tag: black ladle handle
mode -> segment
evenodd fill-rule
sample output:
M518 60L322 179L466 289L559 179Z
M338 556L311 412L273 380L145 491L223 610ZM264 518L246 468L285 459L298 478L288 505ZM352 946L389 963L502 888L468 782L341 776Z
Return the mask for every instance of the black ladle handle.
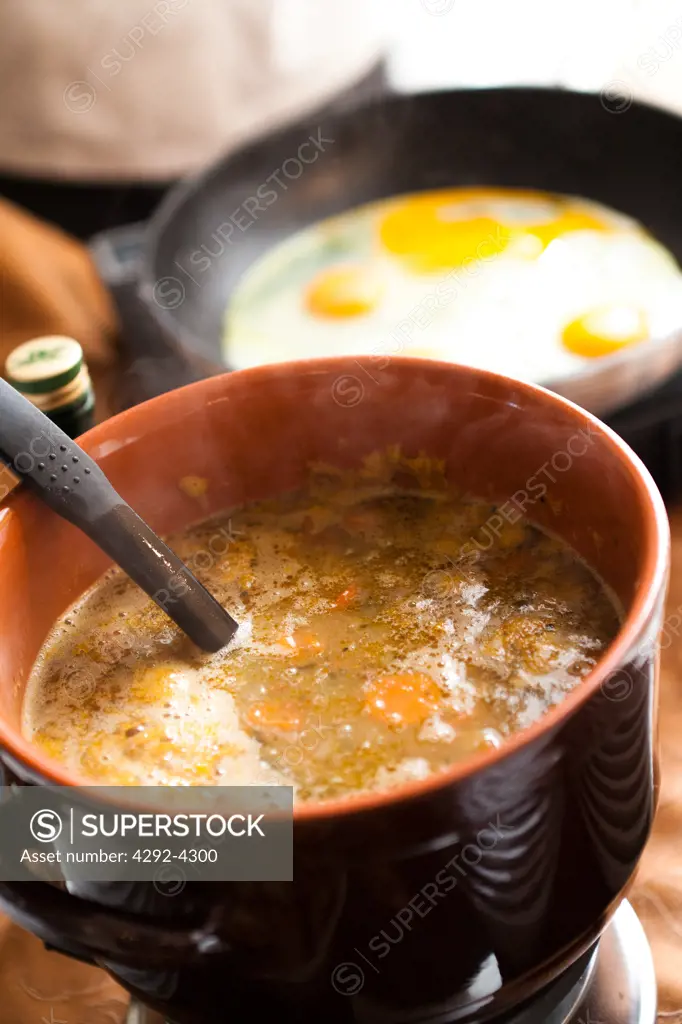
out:
M96 462L46 416L4 380L0 379L0 457L56 513L79 528L117 563L169 616L198 647L210 652L221 650L235 635L238 625L182 562L118 494Z

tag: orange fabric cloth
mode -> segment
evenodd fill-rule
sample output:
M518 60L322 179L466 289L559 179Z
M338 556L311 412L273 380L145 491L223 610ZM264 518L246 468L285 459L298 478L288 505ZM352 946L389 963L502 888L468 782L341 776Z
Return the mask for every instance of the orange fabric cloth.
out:
M670 512L672 540L672 572L666 611L665 641L662 656L660 695L660 744L662 779L659 807L652 837L644 855L631 896L631 900L645 928L653 949L659 988L660 1009L672 1015L665 1018L667 1024L682 1024L682 641L682 507Z
M108 294L98 277L95 267L86 247L76 240L5 201L0 200L0 374L4 373L6 356L22 342L41 335L61 334L73 337L81 344L96 389L98 419L105 418L119 407L116 399L120 377L115 341L117 327L115 310Z
M121 373L115 346L116 324L114 309L99 280L87 250L77 242L0 201L0 363L18 343L40 334L66 334L76 338L82 345L95 384L99 419L117 409ZM653 836L645 854L631 898L643 922L653 948L659 983L660 1007L668 1024L682 1024L682 741L682 626L673 626L682 609L682 509L672 513L673 551L672 583L668 602L670 644L663 653L660 719L662 767L661 801ZM2 1024L58 1024L122 1024L128 998L104 973L44 950L40 942L0 916L0 983Z

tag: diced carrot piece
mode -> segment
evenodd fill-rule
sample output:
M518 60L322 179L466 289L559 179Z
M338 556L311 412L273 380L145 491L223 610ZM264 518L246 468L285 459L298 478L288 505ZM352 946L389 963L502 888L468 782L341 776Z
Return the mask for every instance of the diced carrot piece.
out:
M252 704L247 713L247 721L254 729L263 729L269 731L294 731L301 727L301 714L294 705L285 703L279 704L264 702Z
M442 703L440 690L431 677L421 673L405 673L382 677L369 684L366 688L366 707L372 715L390 725L412 725L420 723L436 711Z
M342 609L346 608L357 599L359 592L358 587L354 584L352 584L338 596L333 603L335 608Z
M315 654L320 652L324 647L317 636L309 630L301 629L296 629L292 633L285 636L280 640L280 646L289 653L302 653Z

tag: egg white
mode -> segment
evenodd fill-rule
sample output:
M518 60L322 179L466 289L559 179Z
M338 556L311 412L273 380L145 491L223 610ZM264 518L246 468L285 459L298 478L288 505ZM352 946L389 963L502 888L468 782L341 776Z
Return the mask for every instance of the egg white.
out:
M596 204L576 201L611 225L613 231L573 230L551 241L541 255L530 258L522 242L513 241L505 250L463 268L419 274L378 248L374 227L378 214L391 200L346 213L298 233L264 256L246 275L234 296L226 317L225 354L228 364L236 368L324 355L372 356L380 366L382 356L417 355L463 363L540 384L561 378L597 361L571 354L560 341L565 325L593 308L624 305L642 310L647 319L651 338L661 338L682 327L682 273L671 255L630 219ZM326 266L371 261L384 278L385 292L377 308L360 316L337 318L313 316L304 305L305 290L314 274ZM501 199L492 205L489 215L508 221L523 221L523 205ZM532 202L526 204L530 221L535 219ZM549 220L552 209L544 203Z

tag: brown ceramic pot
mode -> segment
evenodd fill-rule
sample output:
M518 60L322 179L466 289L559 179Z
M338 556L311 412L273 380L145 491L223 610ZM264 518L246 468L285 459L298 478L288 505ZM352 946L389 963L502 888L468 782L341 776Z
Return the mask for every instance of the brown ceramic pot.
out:
M475 1021L504 1016L542 991L586 955L627 890L650 829L658 786L655 750L656 650L668 572L669 538L665 508L645 468L619 438L586 413L545 391L472 369L422 360L367 358L359 361L332 359L264 367L205 380L132 409L83 435L82 446L96 457L123 497L163 534L222 509L293 488L303 482L309 462L320 460L350 467L371 452L391 445L445 459L449 478L474 495L524 510L533 520L566 538L614 589L627 612L623 628L594 671L557 707L497 751L485 753L425 781L350 801L300 807L295 818L295 879L294 883L190 885L176 898L143 899L133 891L101 900L80 898L39 882L0 885L1 907L52 944L106 965L128 988L181 1024L270 1015L284 1021ZM20 714L25 681L52 622L106 567L106 559L90 542L24 492L0 511L0 744L7 777L31 783L78 783L20 735ZM201 499L188 496L178 484L187 475L205 477L210 485Z

